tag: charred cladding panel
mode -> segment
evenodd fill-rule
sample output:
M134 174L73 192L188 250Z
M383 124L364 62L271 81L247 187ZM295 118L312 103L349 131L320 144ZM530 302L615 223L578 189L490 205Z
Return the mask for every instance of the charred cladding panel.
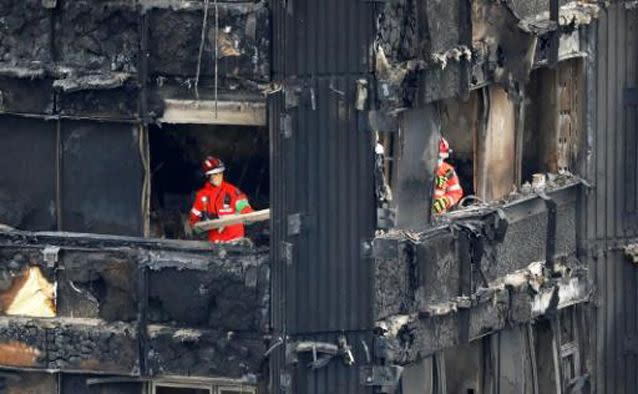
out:
M370 47L376 21L373 10L374 2L354 1L334 1L329 3L318 1L280 1L273 1L273 39L275 43L273 53L273 70L276 78L286 75L306 76L339 73L365 73L371 70Z
M56 230L56 173L55 169L56 157L56 123L38 120L5 116L0 118L0 163L3 170L0 173L0 223L22 229L39 230Z
M287 95L298 95L298 106L279 114L283 134L275 137L276 149L281 156L274 158L276 166L274 179L280 179L272 186L278 189L277 199L273 201L275 212L281 214L276 224L282 231L276 233L276 248L280 248L284 254L275 263L275 275L284 275L276 278L275 284L284 279L286 291L286 325L291 332L301 333L347 329L367 329L371 320L370 299L371 265L365 255L365 241L370 242L374 231L375 208L373 182L374 166L372 133L358 129L361 113L354 108L356 79L350 77L317 79L295 94L295 89L286 90Z
M586 120L591 158L587 171L596 188L587 194L587 213L585 218L587 239L586 246L590 252L590 268L595 274L598 292L596 315L595 366L596 374L594 383L596 392L633 392L638 382L635 372L638 367L638 309L635 302L638 283L638 267L623 255L622 248L638 235L638 195L637 191L638 173L637 159L638 139L638 126L636 92L638 84L638 41L636 33L638 10L626 8L621 2L612 4L600 19L596 29L592 29L591 47L587 50L596 54L586 63L588 84Z
M62 125L62 229L66 231L100 233L126 235L142 235L142 201L143 169L140 155L139 128L129 124L102 123L79 121L64 121Z

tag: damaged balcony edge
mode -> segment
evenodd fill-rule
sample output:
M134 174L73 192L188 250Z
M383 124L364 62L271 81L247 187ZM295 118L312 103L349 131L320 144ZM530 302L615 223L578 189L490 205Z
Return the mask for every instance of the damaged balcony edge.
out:
M161 239L89 233L59 232L36 232L13 229L7 226L0 226L0 246L34 245L36 247L43 247L49 244L54 244L62 247L75 248L103 249L108 247L119 248L128 246L149 249L157 249L171 251L221 251L242 253L251 252L257 254L268 250L268 247L251 247L228 244L216 244L205 241Z
M477 304L452 308L448 305L436 312L425 315L421 313L406 315L396 315L377 321L376 325L379 333L377 339L386 344L385 358L391 363L406 365L417 362L440 351L477 340L503 330L532 322L574 305L591 302L593 296L590 284L575 277L546 289L532 296L527 287L518 289L511 287L493 290L491 295Z

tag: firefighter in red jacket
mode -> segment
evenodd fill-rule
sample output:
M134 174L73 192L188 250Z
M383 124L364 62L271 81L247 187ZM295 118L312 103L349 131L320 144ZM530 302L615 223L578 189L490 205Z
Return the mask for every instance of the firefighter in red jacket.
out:
M190 222L191 226L200 221L214 219L229 215L249 213L253 211L245 194L237 188L229 183L225 182L223 176L225 169L224 163L219 159L208 155L204 160L202 166L204 172L207 178L205 185L198 191L192 208L190 212ZM240 223L208 231L208 240L215 243L235 241L244 237L244 225Z
M444 161L449 157L450 151L450 145L445 138L441 138L439 145L439 158L435 178L435 188L433 204L433 213L439 215L447 212L457 204L463 196L463 191L456 173L453 166Z

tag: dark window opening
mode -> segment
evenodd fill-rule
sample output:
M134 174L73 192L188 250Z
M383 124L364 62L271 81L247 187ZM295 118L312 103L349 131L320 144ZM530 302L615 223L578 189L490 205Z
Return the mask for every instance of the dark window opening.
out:
M151 193L150 216L150 236L156 238L185 239L206 239L206 234L194 235L189 231L188 218L196 192L205 184L205 177L201 167L202 161L208 154L219 158L225 163L224 179L241 190L246 194L253 209L258 210L269 208L269 147L268 130L264 127L197 125L174 125L164 124L161 128L156 126L149 128L150 148ZM259 245L268 243L268 221L246 226L246 237Z
M194 388L174 387L156 386L155 390L155 394L208 394L212 393L211 389L203 388Z
M532 182L533 174L558 173L577 173L580 159L580 150L582 142L582 62L578 58L562 62L554 69L543 68L533 71L526 87L526 108L525 127L523 139L522 182Z
M454 167L464 192L464 196L475 195L474 180L474 173L475 147L476 141L475 137L479 123L479 108L480 104L479 95L475 92L470 95L469 100L465 102L461 100L446 100L441 107L441 134L449 143L452 150L450 157L446 161Z

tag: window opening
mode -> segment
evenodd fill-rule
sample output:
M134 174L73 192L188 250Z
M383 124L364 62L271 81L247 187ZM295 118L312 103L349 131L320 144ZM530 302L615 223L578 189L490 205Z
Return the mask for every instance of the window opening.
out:
M557 174L577 173L582 139L582 123L581 119L582 109L582 61L578 58L559 63L558 67L554 69L543 68L533 71L526 87L526 112L523 142L522 181L532 182L534 174L544 174L548 173Z
M153 126L149 129L151 168L150 236L156 238L185 239L207 239L206 233L200 234L193 233L188 221L196 193L206 184L206 178L202 169L203 160L209 155L222 159L225 167L224 181L230 183L245 194L252 208L258 210L269 208L269 144L267 127L241 126L197 125L183 124L179 125L165 124L161 127ZM260 245L268 243L268 221L245 226L247 238Z

